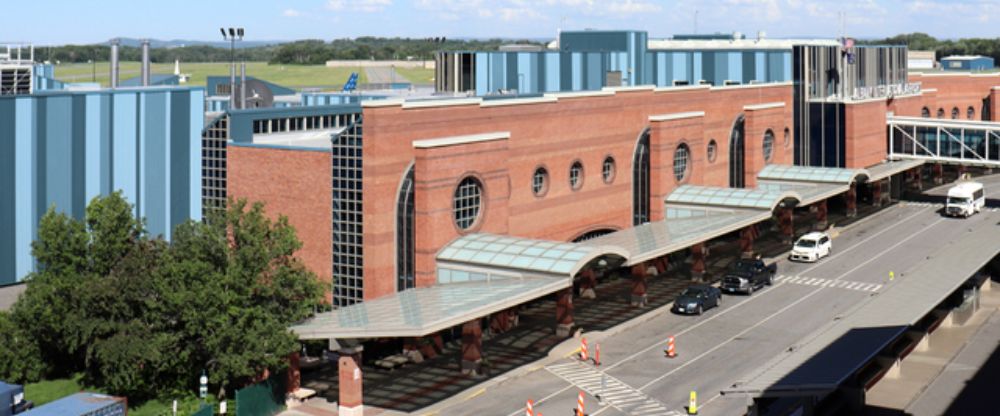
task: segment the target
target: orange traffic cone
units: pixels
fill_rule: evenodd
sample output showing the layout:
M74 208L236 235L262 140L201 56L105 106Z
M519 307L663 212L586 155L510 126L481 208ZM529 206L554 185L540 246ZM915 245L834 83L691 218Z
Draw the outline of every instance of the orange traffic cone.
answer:
M583 362L588 360L588 356L587 343L586 338L581 338L581 345L580 358Z
M595 353L594 364L595 366L599 366L601 365L600 356L600 345L598 342L595 347Z
M533 404L531 400L527 400L525 416L535 416L534 413L533 408Z
M584 394L581 390L578 395L577 412L577 416L585 416L584 409Z
M674 358L676 357L675 346L674 336L669 336L668 339L668 344L667 348L665 352L667 358Z

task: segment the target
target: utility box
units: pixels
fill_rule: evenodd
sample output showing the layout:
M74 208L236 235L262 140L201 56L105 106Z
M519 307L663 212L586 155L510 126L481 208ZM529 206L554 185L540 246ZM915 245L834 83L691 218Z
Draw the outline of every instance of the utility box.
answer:
M57 400L20 414L27 416L127 416L127 403L125 398L95 393L81 392Z
M24 400L24 390L22 385L10 384L0 381L0 416L10 416L18 414L31 407L31 403Z

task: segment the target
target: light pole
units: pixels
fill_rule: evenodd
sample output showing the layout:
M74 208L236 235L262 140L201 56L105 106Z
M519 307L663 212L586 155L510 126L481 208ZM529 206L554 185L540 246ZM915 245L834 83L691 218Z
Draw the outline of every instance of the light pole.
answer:
M226 28L220 28L220 31L223 36L224 40L230 40L231 45L230 91L230 108L237 108L236 89L235 43L237 40L242 41L244 34L244 27L237 28L229 27L227 32Z

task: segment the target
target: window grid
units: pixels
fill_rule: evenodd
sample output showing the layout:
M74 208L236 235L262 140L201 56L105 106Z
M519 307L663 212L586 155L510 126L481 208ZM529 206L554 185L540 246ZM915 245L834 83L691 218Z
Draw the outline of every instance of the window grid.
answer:
M951 118L954 119L958 119L960 114L960 112L958 108L957 107L953 107L951 114Z
M332 150L332 224L333 228L332 263L334 287L333 300L336 307L346 306L363 301L363 235L362 150L362 130L360 114L349 114L344 123L352 126L333 139Z
M633 185L633 225L638 225L649 222L650 214L650 175L649 132L647 128L642 134L637 142L632 161Z
M583 168L581 162L577 161L571 165L569 176L571 188L575 190L580 188L582 184Z
M974 107L970 106L967 109L967 119L972 120L976 119L975 118L975 111Z
M689 150L687 144L680 144L675 151L674 158L674 173L676 181L681 181L685 179L688 170Z
M547 190L548 180L548 174L546 169L542 167L538 167L535 171L532 178L532 189L533 193L537 196L541 196L545 194Z
M602 177L605 183L610 183L615 179L616 170L615 161L613 157L609 156L603 161L602 168Z
M226 206L227 190L227 142L229 135L229 116L225 115L211 122L204 130L202 137L202 218L209 219L211 213L224 210Z
M415 287L414 238L414 173L412 165L404 177L397 200L397 218L396 222L397 230L397 290L401 291Z
M921 116L924 118L930 118L930 111L927 107L923 107L921 111Z
M467 177L461 181L454 194L453 203L453 210L455 223L460 229L465 230L469 229L477 220L481 209L482 195L482 185L475 177Z
M711 139L707 146L706 152L707 156L709 162L714 162L716 158L717 152L717 143L715 139Z

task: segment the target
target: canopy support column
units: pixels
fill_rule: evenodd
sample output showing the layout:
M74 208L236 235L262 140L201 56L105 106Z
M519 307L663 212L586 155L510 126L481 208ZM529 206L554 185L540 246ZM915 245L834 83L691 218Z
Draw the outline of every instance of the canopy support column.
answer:
M754 250L753 248L755 239L758 237L758 233L756 225L751 225L744 228L740 231L740 237L739 244L742 258L753 258Z
M359 362L352 356L341 356L338 363L339 377L339 416L364 416L363 402L362 375Z
M596 299L596 294L595 290L596 286L596 273L591 269L585 269L580 274L581 282L580 286L581 290L580 298L589 299Z
M847 218L853 218L857 216L857 182L852 182L848 190L845 194L845 198L846 214Z
M816 203L816 217L814 227L817 230L825 230L828 225L828 207L826 199Z
M633 280L632 283L632 287L630 305L634 307L644 307L647 302L646 284L647 278L647 271L648 265L641 263L632 266L631 271Z
M481 372L482 356L482 327L479 319L474 319L463 324L462 329L462 355L461 370L463 374L467 375L476 376Z
M944 180L943 165L939 163L932 165L932 174L934 184L939 185L943 184Z
M572 289L565 289L557 293L556 316L557 325L556 328L556 333L557 337L567 337L571 334L572 328L574 324L573 311Z
M706 270L705 263L708 252L707 246L703 243L698 243L691 247L691 256L692 260L691 267L691 273L692 281L702 282Z
M794 235L793 212L793 208L788 206L781 206L779 209L779 225L783 239L786 244L790 244L792 242Z

